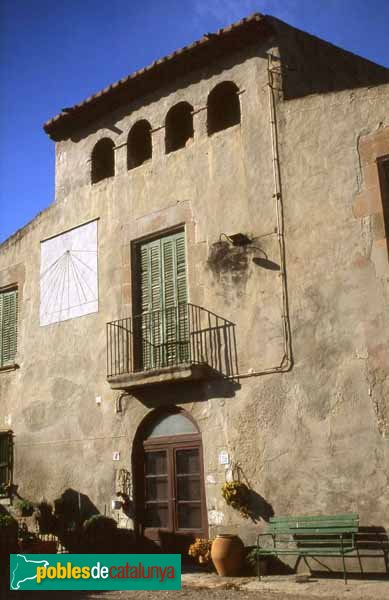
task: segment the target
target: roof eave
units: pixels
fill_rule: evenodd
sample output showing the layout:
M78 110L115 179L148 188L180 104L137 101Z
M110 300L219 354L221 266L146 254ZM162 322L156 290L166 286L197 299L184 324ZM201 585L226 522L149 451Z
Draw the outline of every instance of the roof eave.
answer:
M260 38L265 39L275 33L263 15L255 14L213 34L208 34L198 41L175 52L124 78L62 113L45 123L43 127L46 133L55 141L67 139L76 131L86 126L105 114L148 93L155 91L168 82L186 74L190 71L208 65L210 61L214 60L228 53L234 52L246 46L257 43Z

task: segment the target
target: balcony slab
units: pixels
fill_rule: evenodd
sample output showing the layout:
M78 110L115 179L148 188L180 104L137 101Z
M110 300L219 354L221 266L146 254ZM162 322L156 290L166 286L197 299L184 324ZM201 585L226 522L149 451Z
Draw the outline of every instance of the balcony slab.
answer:
M165 367L138 372L117 375L108 377L107 380L111 388L115 390L124 390L126 391L177 382L210 379L217 377L221 377L219 373L206 364L195 364L185 363L178 365Z

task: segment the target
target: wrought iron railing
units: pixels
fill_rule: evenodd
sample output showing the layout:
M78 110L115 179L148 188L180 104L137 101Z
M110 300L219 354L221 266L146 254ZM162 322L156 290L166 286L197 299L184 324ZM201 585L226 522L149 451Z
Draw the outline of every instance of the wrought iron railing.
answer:
M228 377L234 376L237 372L237 362L235 324L204 308L188 303L183 303L166 309L139 314L132 318L125 318L107 323L107 376L110 377L166 367L172 367L184 364L206 364L216 372Z

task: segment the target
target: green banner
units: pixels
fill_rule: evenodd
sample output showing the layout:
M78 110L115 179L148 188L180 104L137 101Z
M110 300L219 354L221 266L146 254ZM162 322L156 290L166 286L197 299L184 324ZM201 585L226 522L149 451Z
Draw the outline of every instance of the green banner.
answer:
M49 554L11 554L10 559L10 590L17 590L128 590L181 590L181 555L177 554Z

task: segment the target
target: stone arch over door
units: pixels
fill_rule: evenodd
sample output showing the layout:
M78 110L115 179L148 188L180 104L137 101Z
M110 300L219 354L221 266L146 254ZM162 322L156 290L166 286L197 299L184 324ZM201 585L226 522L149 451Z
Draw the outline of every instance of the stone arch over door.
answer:
M201 433L193 417L185 411L176 407L156 409L147 415L139 425L134 441L132 456L134 478L135 530L139 539L143 538L166 552L177 552L186 553L190 544L197 537L207 537L208 529L205 496L202 439Z

